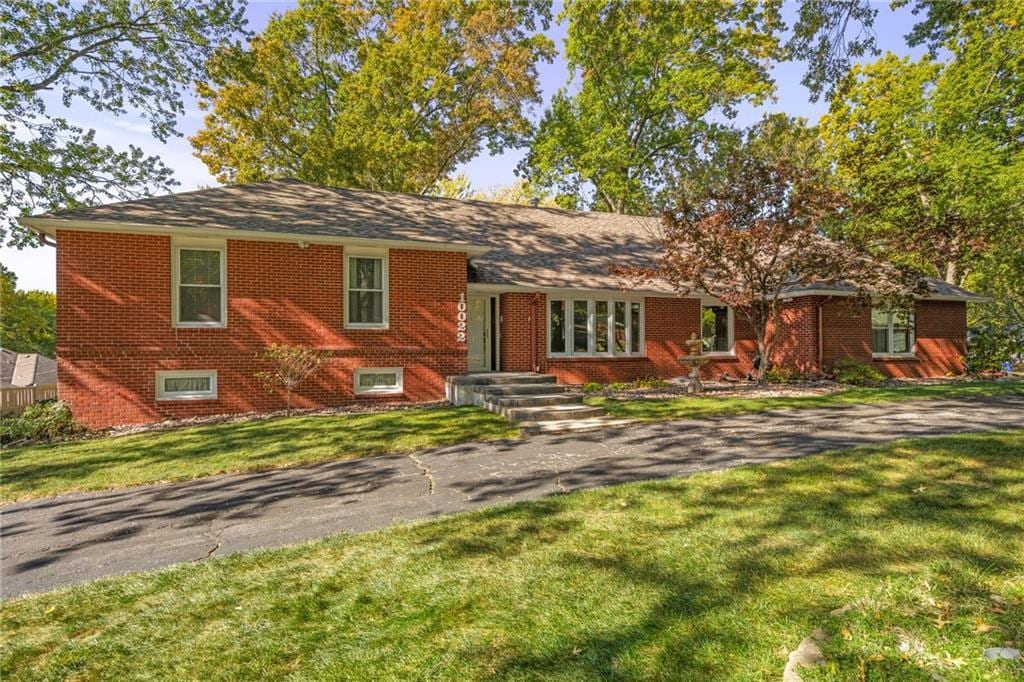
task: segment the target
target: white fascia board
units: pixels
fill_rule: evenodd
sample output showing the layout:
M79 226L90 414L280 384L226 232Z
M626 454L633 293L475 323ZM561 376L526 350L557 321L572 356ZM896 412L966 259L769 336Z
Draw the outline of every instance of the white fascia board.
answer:
M216 237L221 239L255 241L285 242L294 243L298 242L435 251L454 251L466 253L470 257L484 254L491 249L486 246L453 242L448 243L412 240L400 240L337 236L220 228L187 227L106 221L88 221L31 217L19 217L18 222L24 226L55 238L57 230L62 230L138 234L154 234L172 236Z

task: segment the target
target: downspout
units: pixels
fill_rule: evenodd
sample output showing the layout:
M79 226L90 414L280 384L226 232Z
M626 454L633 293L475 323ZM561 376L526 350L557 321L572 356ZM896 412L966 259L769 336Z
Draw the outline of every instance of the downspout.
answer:
M829 299L825 298L816 305L816 321L817 341L816 358L819 377L824 377L823 346L823 307Z
M537 322L538 310L541 296L539 292L535 292L532 299L531 324L531 366L533 372L539 372L537 340Z

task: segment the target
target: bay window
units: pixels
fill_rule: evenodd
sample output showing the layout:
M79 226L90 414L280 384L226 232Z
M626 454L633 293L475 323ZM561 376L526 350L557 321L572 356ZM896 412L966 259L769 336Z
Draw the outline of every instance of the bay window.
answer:
M548 352L550 356L626 356L642 354L642 307L641 302L600 298L575 298L571 299L550 299L548 303Z
M872 309L871 317L872 325L872 354L877 355L908 355L913 353L914 347L914 313L907 310L896 310Z

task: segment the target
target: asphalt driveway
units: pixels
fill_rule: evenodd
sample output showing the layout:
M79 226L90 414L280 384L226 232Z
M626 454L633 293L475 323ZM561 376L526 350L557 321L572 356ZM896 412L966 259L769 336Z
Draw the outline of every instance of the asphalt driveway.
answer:
M0 596L10 597L139 569L148 569L261 547L281 545L341 532L360 532L396 523L579 489L770 461L906 437L1024 426L1024 397L1008 396L966 400L942 400L780 411L729 417L655 423L582 434L538 436L521 440L460 445L402 455L390 455L260 473L224 475L175 484L149 486L111 492L77 494L7 506L2 511L2 550L0 554Z

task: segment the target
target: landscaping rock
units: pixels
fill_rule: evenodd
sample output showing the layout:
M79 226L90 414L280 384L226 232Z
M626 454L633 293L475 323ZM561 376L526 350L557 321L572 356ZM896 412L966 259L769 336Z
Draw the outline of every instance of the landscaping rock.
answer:
M807 667L824 666L826 661L819 644L827 638L827 634L820 628L816 628L809 636L804 638L796 649L790 653L783 675L783 682L803 682L797 670L801 667Z
M984 650L983 654L986 659L995 660L999 659L1012 660L1020 659L1021 655L1021 651L1019 649L1006 647L992 647Z

